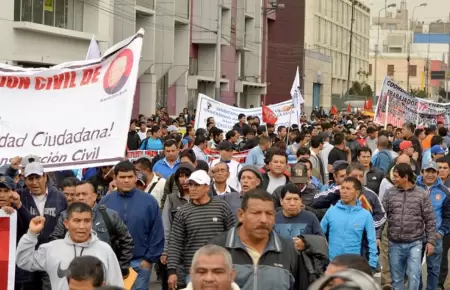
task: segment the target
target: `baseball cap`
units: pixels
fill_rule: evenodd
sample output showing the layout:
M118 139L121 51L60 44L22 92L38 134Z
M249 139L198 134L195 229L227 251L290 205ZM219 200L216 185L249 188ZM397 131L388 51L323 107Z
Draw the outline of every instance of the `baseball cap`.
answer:
M333 163L333 169L335 172L338 171L345 169L349 166L349 163L346 161L342 160L338 160Z
M431 161L427 163L422 167L423 170L434 169L435 171L439 171L439 167L437 163L433 161Z
M14 189L15 185L13 179L11 177L7 176L0 176L0 185L3 185L9 189Z
M137 182L139 182L143 185L145 186L147 183L147 177L144 173L140 172L138 172L137 175Z
M405 141L407 140L403 141L399 144L400 151L401 150L403 150L413 147L413 145L411 141Z
M203 170L197 170L192 173L187 181L189 182L191 181L199 185L210 185L211 180L207 172Z
M292 183L297 184L304 184L308 183L307 168L305 164L301 163L297 163L291 167L291 179Z
M224 150L227 151L231 151L232 149L232 144L230 142L226 141L224 141L220 142L217 146L217 149L220 151Z
M353 125L353 122L350 120L349 120L345 123L348 125Z
M40 162L32 162L28 164L27 164L24 171L24 176L27 177L31 175L36 175L43 176L44 172L44 169Z
M442 146L438 145L434 145L431 149L431 154L445 154L445 150Z
M172 125L171 125L167 127L167 131L169 132L173 132L174 131L178 132L178 128L176 126Z

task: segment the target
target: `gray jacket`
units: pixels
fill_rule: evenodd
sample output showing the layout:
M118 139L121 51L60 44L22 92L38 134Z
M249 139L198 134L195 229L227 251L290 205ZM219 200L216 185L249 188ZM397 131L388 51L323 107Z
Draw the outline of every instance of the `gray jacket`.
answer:
M164 236L165 240L163 254L167 255L168 251L168 244L170 239L170 235L172 224L176 214L180 208L184 205L189 202L189 199L181 196L180 192L176 186L173 190L172 194L167 195L163 209L162 216L163 225L164 229Z
M242 200L242 194L237 192L232 192L221 195L218 195L213 198L225 200L227 202L231 209L234 214L237 215L238 209L241 208Z
M387 215L388 231L388 237L390 241L401 243L408 243L423 239L425 234L427 242L435 246L436 236L436 224L434 212L429 195L426 191L418 186L414 185L410 190L402 190L395 187L390 188L385 194L382 202ZM377 233L379 239L381 236L382 228Z

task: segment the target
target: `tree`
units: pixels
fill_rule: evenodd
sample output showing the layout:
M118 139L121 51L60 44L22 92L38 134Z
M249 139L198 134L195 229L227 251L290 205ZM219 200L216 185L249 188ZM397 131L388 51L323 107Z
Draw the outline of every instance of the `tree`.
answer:
M427 98L427 95L425 91L418 88L415 89L411 88L410 93L412 96L420 98Z
M372 88L367 83L363 82L362 84L356 81L357 82L353 82L352 86L349 90L349 95L353 95L367 97L372 97L373 93Z

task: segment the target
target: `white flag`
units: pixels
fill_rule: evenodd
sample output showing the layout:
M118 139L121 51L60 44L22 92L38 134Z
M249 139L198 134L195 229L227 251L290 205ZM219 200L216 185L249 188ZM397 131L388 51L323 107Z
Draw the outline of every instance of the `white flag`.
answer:
M94 35L91 40L86 57L86 60L89 60L101 58L101 54L100 49L96 40L95 39L95 35Z
M305 103L300 90L300 81L299 68L297 67L296 75L290 92L291 95L294 108L299 108L300 110L300 104L301 104Z

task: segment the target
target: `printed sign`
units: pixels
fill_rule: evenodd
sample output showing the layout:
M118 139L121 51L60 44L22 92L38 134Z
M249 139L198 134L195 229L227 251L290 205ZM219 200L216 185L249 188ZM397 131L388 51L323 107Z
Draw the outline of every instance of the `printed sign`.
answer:
M16 238L17 216L16 211L11 215L6 214L3 210L0 209L0 290L14 290L15 284L15 268Z
M447 127L450 123L449 113L450 107L450 103L439 103L414 97L410 95L391 79L387 77L385 77L376 108L375 117L374 121L377 123L382 125L391 124L397 127L401 127L406 122L411 122L420 127L425 125L436 124L440 121L444 123Z
M262 118L262 107L245 109L228 105L220 102L199 93L197 104L197 111L195 121L195 128L206 128L206 122L209 117L214 117L215 122L217 127L225 132L229 132L238 121L238 115L242 113L248 116L257 116L263 125ZM298 124L299 122L296 116L300 116L300 108L293 108L292 99L284 102L279 103L268 106L277 117L277 121L274 127L283 126L289 127L292 124Z
M0 64L0 149L0 165L7 163L13 156L37 155L46 170L51 171L108 165L122 160L125 150L136 84L144 30L140 30L137 34L110 48L101 59L69 62L46 69L27 69Z

